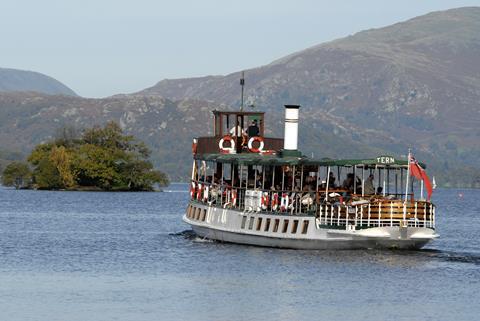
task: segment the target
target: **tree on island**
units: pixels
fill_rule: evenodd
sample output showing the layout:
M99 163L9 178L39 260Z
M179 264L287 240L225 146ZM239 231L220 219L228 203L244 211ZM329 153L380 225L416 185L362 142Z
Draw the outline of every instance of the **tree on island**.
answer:
M5 186L12 186L17 189L30 187L32 178L32 173L27 163L19 162L15 161L6 166L3 172L2 179L2 184Z
M29 163L34 167L33 174L33 182L36 188L43 189L66 189L95 188L107 191L148 191L153 190L155 184L168 185L169 181L167 176L163 173L154 169L152 164L148 159L150 155L150 151L144 143L129 135L124 135L119 125L114 122L109 122L103 127L97 126L86 130L78 137L72 135L72 130L62 130L60 137L51 142L37 145L28 158Z

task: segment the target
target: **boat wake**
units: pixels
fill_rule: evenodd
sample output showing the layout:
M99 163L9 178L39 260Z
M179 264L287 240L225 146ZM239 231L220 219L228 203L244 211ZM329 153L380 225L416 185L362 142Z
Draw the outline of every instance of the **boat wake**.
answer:
M175 233L171 233L168 235L173 236L179 236L185 239L190 240L191 240L196 243L212 243L217 242L214 240L201 237L196 234L195 234L193 230L185 230L180 232Z
M186 239L191 239L193 240L198 237L197 236L194 232L194 231L190 229L191 230L186 230L179 232L173 233L169 233L170 236L178 236L182 237Z
M425 254L433 258L439 259L443 261L453 262L458 263L465 263L477 265L480 265L480 254L476 253L460 252L446 251L430 249L425 249L416 252L418 253Z

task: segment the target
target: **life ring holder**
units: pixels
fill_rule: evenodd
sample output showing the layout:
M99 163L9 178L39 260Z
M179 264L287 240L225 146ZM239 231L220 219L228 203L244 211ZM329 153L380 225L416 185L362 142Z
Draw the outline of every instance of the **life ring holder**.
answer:
M255 153L261 153L263 150L265 144L263 138L259 136L254 136L253 138L252 136L248 142L248 148L250 152ZM253 144L255 141L260 143L258 144L260 144L258 148L254 148L253 145Z
M235 141L231 136L227 135L223 136L218 145L221 153L227 153L231 154L235 152ZM224 144L225 142L229 142L230 143L230 147L225 147Z

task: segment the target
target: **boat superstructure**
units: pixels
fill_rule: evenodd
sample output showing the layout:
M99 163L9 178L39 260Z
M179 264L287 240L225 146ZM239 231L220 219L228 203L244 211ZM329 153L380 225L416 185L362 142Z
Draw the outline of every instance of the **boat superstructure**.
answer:
M283 139L265 137L265 116L264 112L224 111L214 111L213 136L195 138L192 146L193 158L189 204L183 219L201 237L222 241L263 246L300 249L419 248L438 236L435 232L435 206L431 201L423 198L423 189L419 198L414 196L414 181L410 174L410 160L402 160L385 155L368 159L315 159L304 156L298 149L298 123L300 106L285 105L285 135ZM416 163L423 170L425 165Z

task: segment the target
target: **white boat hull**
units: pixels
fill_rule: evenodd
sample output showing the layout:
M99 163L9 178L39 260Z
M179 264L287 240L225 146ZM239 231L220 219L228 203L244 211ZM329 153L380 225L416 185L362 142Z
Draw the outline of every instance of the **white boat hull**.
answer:
M320 226L315 218L311 216L302 216L244 212L230 209L224 209L192 202L193 215L186 215L182 218L186 223L190 224L194 232L201 237L219 241L269 247L316 250L331 249L360 249L383 248L410 249L419 249L438 236L433 229L422 227L409 227L387 226L358 229L352 226L346 227L334 227ZM275 221L279 222L275 231Z

